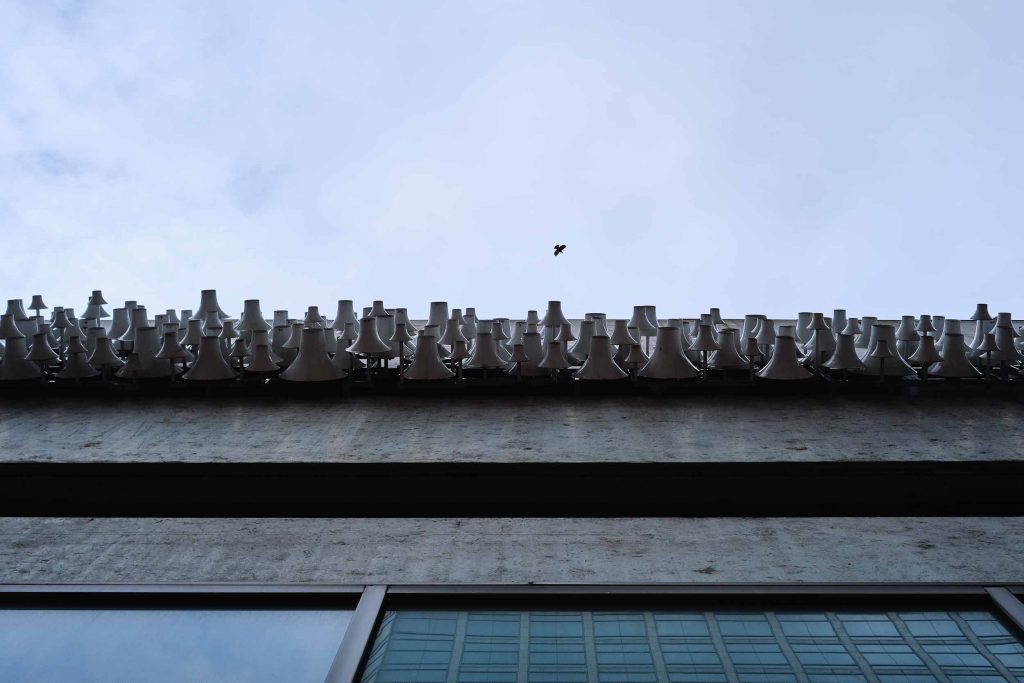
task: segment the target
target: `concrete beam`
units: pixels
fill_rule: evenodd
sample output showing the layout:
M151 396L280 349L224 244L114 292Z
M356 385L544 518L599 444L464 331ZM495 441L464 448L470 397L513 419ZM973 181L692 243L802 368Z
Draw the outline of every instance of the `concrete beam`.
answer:
M264 401L143 398L138 400L78 401L0 401L0 462L522 462L729 462L923 460L1024 460L1024 403L980 397L775 397L709 396L686 398L617 397L574 400L566 398L480 397L466 401L395 397L382 399Z
M957 582L1000 585L1024 583L1024 518L901 518L509 519L178 519L0 518L0 583L197 583L210 582L383 584L402 583L534 583Z

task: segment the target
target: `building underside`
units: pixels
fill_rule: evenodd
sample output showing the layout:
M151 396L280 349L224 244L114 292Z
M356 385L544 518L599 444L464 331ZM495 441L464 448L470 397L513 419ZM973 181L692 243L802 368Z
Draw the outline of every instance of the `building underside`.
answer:
M1 402L0 581L8 615L45 619L59 610L226 610L340 614L308 674L311 680L413 681L670 680L798 683L1024 681L1024 608L1024 404L1007 397L651 397L565 398L493 397L443 400L405 397L298 400L41 400Z

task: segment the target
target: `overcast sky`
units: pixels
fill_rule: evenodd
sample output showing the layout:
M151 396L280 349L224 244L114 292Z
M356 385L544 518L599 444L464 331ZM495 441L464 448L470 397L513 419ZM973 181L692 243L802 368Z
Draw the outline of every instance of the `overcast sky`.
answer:
M379 299L424 317L431 299L477 307L480 317L518 317L556 297L572 317L591 310L627 317L633 304L657 304L660 316L692 316L718 305L728 317L758 312L777 317L844 306L854 316L929 312L968 317L978 300L1020 316L1024 249L1024 40L1024 2L821 2L568 2L79 2L0 1L0 297L44 294L48 303L83 307L90 289L102 288L111 303L134 297L154 310L198 307L200 288L217 288L223 309L238 316L244 298L261 298L264 312L316 304L331 312L338 298ZM551 255L555 242L569 245L562 256Z

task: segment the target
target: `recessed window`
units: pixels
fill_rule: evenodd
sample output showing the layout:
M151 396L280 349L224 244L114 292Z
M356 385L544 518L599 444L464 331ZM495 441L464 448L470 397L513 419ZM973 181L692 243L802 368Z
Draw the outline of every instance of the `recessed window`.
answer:
M250 610L50 609L0 609L0 680L7 682L62 681L106 683L112 681L171 681L322 682L329 670L352 614L346 610Z
M586 612L520 611L424 611L398 610L385 613L367 663L362 683L447 682L469 683L558 682L743 683L933 683L988 683L1024 681L1024 645L989 612L690 612L600 611Z

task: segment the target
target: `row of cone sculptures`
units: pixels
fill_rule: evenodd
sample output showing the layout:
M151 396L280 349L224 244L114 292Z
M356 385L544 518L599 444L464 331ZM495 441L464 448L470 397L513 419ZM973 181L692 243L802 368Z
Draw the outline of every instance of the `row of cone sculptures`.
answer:
M837 308L830 317L814 312L799 313L794 323L777 323L761 315L748 315L735 326L728 324L715 308L695 319L658 319L655 306L635 306L631 318L608 320L603 313L587 313L576 327L564 316L560 301L550 301L543 317L531 309L524 319L478 319L474 308L449 308L447 302L431 302L428 319L418 328L404 308L387 309L377 300L357 317L352 300L339 300L333 320L321 315L317 306L310 306L302 319L292 319L284 309L265 319L258 299L245 300L241 316L235 320L220 308L215 290L203 290L197 311L169 309L151 319L146 307L132 300L108 313L102 292L94 289L81 317L71 308L53 307L48 318L41 313L48 308L40 295L33 296L26 312L22 299L10 299L0 321L0 381L135 381L159 378L192 382L275 377L292 382L328 382L350 377L372 382L376 376L397 374L399 382L458 381L469 376L555 377L584 381L659 380L699 380L714 374L747 372L751 379L794 381L823 377L929 378L1015 380L1024 377L1024 337L1007 312L990 315L986 304L979 304L969 320L974 331L968 344L961 320L935 315L903 316L898 324L881 323L874 317L853 318Z

